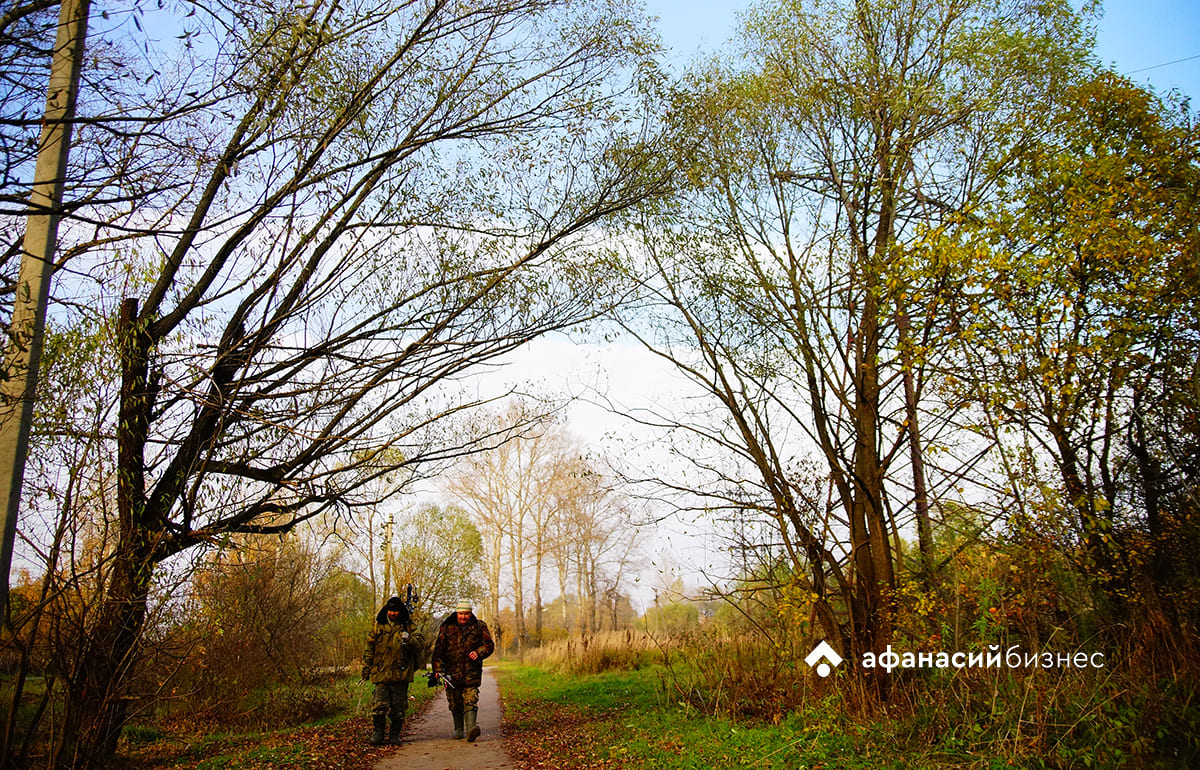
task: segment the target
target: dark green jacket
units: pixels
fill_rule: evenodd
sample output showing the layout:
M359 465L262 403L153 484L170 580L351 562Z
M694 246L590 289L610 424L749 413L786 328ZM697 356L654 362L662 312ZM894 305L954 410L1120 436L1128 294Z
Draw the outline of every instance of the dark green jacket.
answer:
M386 682L412 682L415 670L423 665L422 658L426 643L420 633L414 632L405 612L397 623L389 623L385 609L380 611L368 635L362 658L362 678L376 684Z
M440 625L432 656L432 667L434 672L449 675L454 688L479 687L481 683L483 662L494 650L494 644L488 627L472 613L466 624L458 625L456 613L451 613ZM477 659L471 660L469 656L470 651L478 652Z

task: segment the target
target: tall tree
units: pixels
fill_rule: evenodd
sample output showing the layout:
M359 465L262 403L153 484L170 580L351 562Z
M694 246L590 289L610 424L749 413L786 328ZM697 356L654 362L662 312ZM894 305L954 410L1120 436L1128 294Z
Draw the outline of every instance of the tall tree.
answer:
M513 427L512 433L494 449L466 459L448 480L447 491L474 515L485 532L490 531L488 563L493 566L488 575L491 611L498 613L500 596L509 595L513 601L516 643L521 651L530 643L526 620L526 565L533 566L533 612L535 628L534 643L540 639L542 608L542 576L547 550L546 541L555 512L552 489L559 474L565 435L554 420L538 413L528 402L516 401L497 419L499 423ZM508 591L501 582L501 566L507 560Z
M917 263L911 251L925 228L966 216L995 189L995 176L1042 117L1030 104L1050 105L1058 78L1082 60L1088 39L1070 4L982 3L974 0L830 1L789 0L766 4L749 17L742 68L717 66L693 76L676 109L686 181L673 205L659 211L648 231L646 289L665 312L657 326L631 316L629 328L711 393L718 410L684 428L713 451L693 452L708 480L685 486L708 497L708 510L759 511L781 538L825 636L850 656L882 652L891 641L900 531L915 515L928 516L928 498L954 487L962 466L939 469L930 463L928 447L945 424L914 419L930 405L929 372L939 355L949 275L937 262ZM800 460L816 454L824 489L813 495ZM931 551L928 521L920 521L922 547Z
M1158 503L1159 490L1196 494L1195 425L1188 418L1200 406L1194 384L1200 353L1200 217L1200 138L1195 117L1184 104L1172 106L1113 73L1101 72L1076 84L1046 134L1028 145L1006 179L1005 195L970 231L974 237L935 246L948 253L965 249L964 300L973 307L972 322L961 330L967 372L959 372L960 393L982 406L980 426L997 443L1014 470L1010 491L1031 522L1040 512L1065 523L1066 542L1082 544L1086 569L1117 616L1128 620L1134 607L1175 614L1162 629L1191 626L1159 592L1171 582L1167 574L1184 574L1183 563L1170 556L1180 539L1193 537L1170 522ZM1038 467L1040 458L1051 458L1056 480L1022 470Z
M579 602L575 627L589 632L597 629L597 605L602 588L615 595L637 539L625 499L615 488L613 481L597 471L595 463L584 456L578 440L557 419L538 414L527 402L515 403L500 422L524 427L493 450L467 458L448 479L447 492L474 516L484 534L485 548L503 548L502 554L487 554L485 562L495 567L488 577L494 612L498 612L500 596L512 597L519 647L542 642L543 582L550 563L556 564L564 614L572 582ZM527 640L525 595L526 567L532 567L533 635ZM504 561L509 565L505 573L499 569Z
M603 620L601 610L607 608L609 617L615 616L623 577L640 544L638 529L629 499L621 493L616 478L601 472L594 460L578 454L562 457L561 468L553 488L553 503L558 511L549 539L555 559L564 565L562 590L565 598L570 574L574 574L577 603L577 614L574 627L583 634L599 632Z
M655 155L620 133L631 74L645 51L634 12L618 3L519 2L225 3L204 23L216 38L163 65L180 73L178 81L140 80L154 96L122 112L125 131L110 130L77 161L80 169L118 166L122 171L105 195L75 205L72 235L82 255L55 295L86 323L115 325L120 373L119 415L112 425L119 516L107 552L108 578L80 666L64 674L69 707L59 761L79 767L100 765L114 750L124 719L150 590L159 566L180 553L237 534L279 533L327 511L349 516L380 501L369 482L397 468L379 458L398 456L410 479L475 446L495 429L443 429L478 400L445 387L457 375L542 333L603 311L604 253L591 239L604 218L655 191Z
M452 607L459 598L478 595L477 570L483 556L483 544L480 532L463 509L449 506L424 505L401 519L396 531L397 545L394 551L394 571L398 586L412 585L419 593L418 614L423 617L433 617L435 608Z

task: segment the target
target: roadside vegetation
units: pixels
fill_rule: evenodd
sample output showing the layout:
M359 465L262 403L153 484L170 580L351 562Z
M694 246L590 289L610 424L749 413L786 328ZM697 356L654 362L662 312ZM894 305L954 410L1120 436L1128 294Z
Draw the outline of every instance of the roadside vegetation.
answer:
M1130 670L1042 671L935 672L898 678L886 705L864 698L850 675L820 680L796 660L780 660L771 649L707 632L661 645L658 655L647 656L622 636L592 640L586 653L543 657L538 664L500 666L508 748L524 767L593 768L693 768L738 767L779 768L1039 768L1192 768L1200 761L1198 688L1167 678L1149 680Z
M328 676L324 681L299 687L270 686L248 694L219 710L144 716L126 726L115 762L121 767L171 770L206 770L218 768L267 769L302 768L313 770L370 770L390 748L369 746L370 721L367 712L372 687L345 673ZM422 709L435 693L420 680L410 687L410 714Z

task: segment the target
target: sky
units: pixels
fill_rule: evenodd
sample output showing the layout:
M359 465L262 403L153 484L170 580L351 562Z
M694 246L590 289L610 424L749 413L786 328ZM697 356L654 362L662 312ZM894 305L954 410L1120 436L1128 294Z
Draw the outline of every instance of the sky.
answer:
M586 399L589 387L604 392L611 400L632 407L677 403L681 390L687 387L668 364L633 343L586 346L556 335L532 343L513 357L507 383L521 388L522 384L586 394L569 409L569 429L594 445L630 459L663 458L661 449L635 437L639 430ZM1200 107L1200 0L1109 0L1098 28L1096 56L1101 62L1162 94L1176 88ZM658 28L668 48L668 62L677 73L698 55L715 53L735 33L739 12L750 6L750 0L647 0L647 13L659 17ZM674 577L683 575L689 591L704 586L702 576L711 562L721 562L722 541L700 522L672 519L660 525L645 544L653 563L641 572L638 585L632 586L635 603L640 610L650 605L653 588L669 585Z
M1171 89L1177 89L1200 105L1200 0L1107 0L1098 30L1097 56L1103 63L1162 94ZM682 66L698 51L712 53L731 37L738 24L738 13L752 5L746 0L646 0L647 12L660 18L658 26L665 43L671 50L671 64Z
M589 403L588 391L598 391L619 404L633 408L677 404L687 387L667 363L630 341L588 346L556 334L536 341L514 354L492 385L555 393L572 392L584 397L570 408L568 427L598 451L607 451L633 462L643 461L661 468L666 459L634 426L617 418L596 403ZM1139 83L1152 86L1159 93L1178 88L1200 108L1200 0L1108 0L1098 31L1097 58ZM647 13L658 18L657 26L668 49L667 61L677 73L699 55L715 53L733 36L739 24L738 14L751 6L752 0L645 0ZM721 561L721 544L702 524L675 519L658 528L646 545L653 564L639 574L639 585L633 587L639 610L650 603L654 586L668 585L681 573L692 575L688 588L699 588L705 581L697 579L713 561ZM419 499L436 493L428 489Z

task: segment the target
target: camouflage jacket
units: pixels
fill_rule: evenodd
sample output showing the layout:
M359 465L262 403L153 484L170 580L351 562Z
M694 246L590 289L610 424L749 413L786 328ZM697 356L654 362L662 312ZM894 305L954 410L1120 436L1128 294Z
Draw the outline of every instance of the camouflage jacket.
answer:
M483 662L494 650L494 643L487 625L472 614L466 624L458 624L456 614L452 613L441 623L433 649L432 666L434 672L449 675L454 688L479 687L481 683ZM478 656L474 661L469 658L470 651L478 652Z
M362 657L362 678L377 684L384 682L412 682L415 670L423 665L422 658L426 643L421 634L413 631L411 623L405 622L389 623L385 611L381 610L367 637L367 641Z

